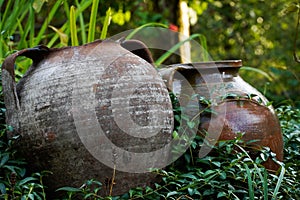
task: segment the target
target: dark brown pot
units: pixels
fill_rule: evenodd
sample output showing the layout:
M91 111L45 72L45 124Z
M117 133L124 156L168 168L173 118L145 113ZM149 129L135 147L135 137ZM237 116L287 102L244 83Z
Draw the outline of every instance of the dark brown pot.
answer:
M52 198L56 189L63 186L79 187L89 179L95 179L102 182L105 194L105 184L108 180L113 178L113 164L116 168L115 183L112 194L117 195L126 192L132 187L149 185L155 178L154 174L144 172L138 168L143 160L139 160L134 164L134 158L128 156L131 152L142 153L151 152L161 148L170 141L173 127L173 117L172 106L167 89L154 67L150 64L152 60L145 46L138 42L131 41L122 43L111 41L97 41L83 46L52 49L41 46L20 51L7 57L2 66L2 80L5 105L7 109L6 116L7 123L14 129L8 136L20 135L21 137L17 144L20 151L26 159L31 171L50 170L53 174L45 178L44 182L48 189L48 197ZM14 74L14 62L18 56L25 56L33 60L33 64L21 80L16 85ZM134 130L145 134L145 138L131 136L125 131L131 131L132 125L128 122L134 123ZM147 130L155 129L159 131L155 136L147 137ZM124 169L121 165L128 162L138 169ZM160 124L157 119L152 119L156 112L161 114L159 116L164 123ZM123 154L119 154L118 148L124 149ZM151 163L149 158L149 169L156 163ZM97 148L101 149L101 155L97 154ZM98 134L101 128L103 134ZM125 108L128 112L122 113Z
M208 114L203 111L207 105L199 102L199 112L203 114L200 115L199 135L208 130L210 135L219 134L217 140L228 140L236 138L238 133L244 133L242 138L244 141L259 140L255 143L251 143L253 148L269 147L276 155L277 160L283 161L283 139L279 122L272 106L268 106L268 100L258 91L243 80L238 74L238 72L243 63L239 60L227 61L208 62L187 64L176 64L160 70L160 72L168 87L179 99L195 93L207 99L213 100L217 105L212 108L218 114ZM279 166L269 158L263 165L270 170L277 170ZM193 90L191 92L190 86ZM222 126L220 129L220 123Z

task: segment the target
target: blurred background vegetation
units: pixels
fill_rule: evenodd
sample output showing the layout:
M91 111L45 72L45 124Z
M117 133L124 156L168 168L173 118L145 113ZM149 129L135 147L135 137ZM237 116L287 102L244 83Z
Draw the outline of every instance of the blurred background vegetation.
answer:
M274 103L275 107L287 101L291 104L299 106L300 94L299 63L294 62L293 53L294 38L296 33L297 12L288 13L283 11L297 11L297 7L285 9L294 1L280 0L273 1L259 0L224 0L220 1L214 0L188 0L191 33L201 33L207 38L208 51L213 60L242 59L244 66L261 69L269 75L268 77L247 68L241 69L240 73L244 79L264 93ZM19 0L14 1L8 0L0 0L1 10L1 50L0 54L2 61L11 51L42 44L50 46L58 46L71 45L70 36L70 31L66 25L70 15L69 6L73 5L78 10L83 12L76 13L78 29L88 29L87 23L90 17L92 1L68 0L33 0L29 1ZM99 37L107 10L110 6L112 19L108 30L107 37L112 36L126 30L133 29L146 23L155 22L165 24L173 29L179 27L179 0L116 0L112 1L99 1L95 33L95 38ZM77 35L82 43L87 42L85 32ZM20 70L20 75L27 69ZM12 28L7 28L13 24ZM7 9L8 5L12 8ZM6 9L10 12L5 13Z

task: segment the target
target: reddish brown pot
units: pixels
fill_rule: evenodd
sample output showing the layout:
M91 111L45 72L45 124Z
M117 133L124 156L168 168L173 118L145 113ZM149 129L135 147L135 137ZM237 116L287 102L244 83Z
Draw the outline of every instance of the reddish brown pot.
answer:
M239 76L238 72L243 63L239 60L227 61L207 62L187 64L176 64L160 70L160 73L165 81L169 89L180 98L185 98L186 94L191 95L195 93L206 98L214 101L218 105L213 107L214 111L219 114L212 114L202 113L200 119L199 134L209 130L210 134L220 134L217 140L228 140L236 138L238 133L244 133L242 138L244 141L259 140L255 143L251 143L255 148L268 147L275 153L277 160L283 161L283 139L279 122L272 106L268 106L268 100L258 91L253 87L247 83ZM269 158L263 165L270 170L277 170L279 166ZM199 111L202 112L206 105L199 103ZM216 126L221 124L223 127ZM193 91L189 88L193 88Z
M130 41L121 42L109 41L98 41L81 46L52 49L42 46L22 50L7 57L2 66L2 81L6 112L6 122L14 129L9 135L21 135L20 139L17 143L18 147L28 163L28 169L34 172L48 170L54 173L45 178L44 182L47 187L47 196L50 200L56 196L55 190L60 187L67 186L79 187L90 178L103 182L102 194L105 195L109 187L104 184L114 178L113 196L126 192L132 187L148 185L155 180L155 175L150 173L144 173L140 165L146 164L148 168L155 167L150 163L151 158L144 156L145 162L141 159L136 162L132 152L141 153L155 152L168 143L171 139L173 124L173 117L171 101L166 87L154 67L150 64L152 60L146 48L142 43ZM21 80L16 85L14 74L14 62L18 56L25 56L33 60L33 64ZM145 137L133 137L127 133L132 130L132 123L134 127L134 131L139 130ZM132 168L119 170L125 163L132 163ZM158 130L156 135L147 137L148 130ZM113 164L118 169L113 177ZM159 113L158 119L154 119L155 113ZM139 49L136 54L130 52Z

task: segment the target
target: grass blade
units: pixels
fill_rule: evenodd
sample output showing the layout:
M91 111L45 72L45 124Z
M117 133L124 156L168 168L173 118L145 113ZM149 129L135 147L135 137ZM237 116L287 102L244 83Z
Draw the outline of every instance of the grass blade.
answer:
M199 34L200 43L203 49L202 60L204 61L208 61L209 58L207 50L207 41L205 36L201 34L200 36Z
M144 28L150 26L159 26L164 28L168 28L168 26L164 24L160 23L152 22L154 23L148 23L141 26L133 30L126 38L127 40L132 38L135 34Z
M48 24L52 19L57 10L60 6L63 0L57 0L53 7L51 9L46 20L44 22L38 34L34 43L34 46L38 45L43 38L45 34L45 32L49 24Z
M107 33L109 24L110 24L111 18L111 9L109 6L109 8L106 12L106 14L103 26L101 33L100 39L103 40L106 38Z
M79 13L79 21L80 25L81 39L81 43L85 44L87 41L86 33L85 29L85 25L83 15L82 13ZM81 5L79 4L78 0L76 0L76 4L78 9L80 9Z
M185 40L179 42L170 49L160 57L156 60L155 64L158 66L160 65L170 56L177 50L181 47L180 46L186 42L190 41L197 37L199 37L201 42L201 38L203 39L204 36L201 34L194 34L192 35L188 38ZM205 47L206 45L206 44L204 45ZM201 44L202 45L203 47L203 44Z
M94 41L95 36L95 32L96 20L98 8L99 0L93 0L93 2L90 18L89 27L88 38L88 42L90 42Z
M269 81L273 81L273 79L269 74L262 70L257 68L245 66L241 67L241 70L246 70L259 73L260 74L267 78Z
M72 46L78 46L77 30L76 25L75 7L73 6L71 6L70 11L70 26L71 38L71 42Z
M23 32L24 33L19 35L23 36L20 38L20 42L18 44L18 49L28 48L28 46L32 46L33 45L34 35L34 26L35 20L34 11L32 7L30 7L29 10L29 16L26 25L24 26L25 28ZM18 19L19 25L19 31L22 32L21 30L22 28L22 24ZM28 33L29 35L29 43L26 42L27 37L28 39Z
M68 2L66 1L65 0L63 4L64 8L64 11L67 17L70 17L70 7ZM67 19L70 20L70 18Z
M91 4L93 0L90 0L86 1L82 1L80 5L76 10L76 16L77 16L81 13L85 11ZM67 22L59 29L63 32L68 35L70 32L69 27L69 23ZM60 36L56 34L56 35L52 37L50 41L49 41L47 45L49 48L53 46L59 37Z
M28 21L29 20L28 26L30 27L29 40L29 46L32 47L34 46L35 29L35 25L34 27L35 21L35 16L33 8L30 8L29 15Z
M254 200L254 190L252 182L251 173L249 168L247 164L244 164L245 168L246 168L247 176L248 184L249 194L249 198L250 200Z
M267 172L265 168L264 170L264 175L263 188L264 200L268 200L268 185Z
M19 42L18 45L18 49L20 49L20 47L24 47L27 48L26 42L25 39L27 34L24 30L20 21L21 20L17 20L18 27L19 33L21 37Z
M3 30L3 26L7 20L6 18L7 18L8 13L11 9L10 8L13 1L14 0L9 0L6 5L5 11L4 12L2 16L1 14L2 19L1 17L2 20L0 24L0 30L2 31Z
M276 200L276 198L278 194L279 189L281 185L285 172L285 170L284 166L281 166L281 171L279 176L278 179L276 186L274 190L274 192L272 196L272 200Z

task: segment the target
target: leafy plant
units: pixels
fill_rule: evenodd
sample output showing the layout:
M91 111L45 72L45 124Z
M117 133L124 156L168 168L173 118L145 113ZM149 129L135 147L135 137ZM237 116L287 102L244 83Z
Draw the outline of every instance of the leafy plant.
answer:
M5 129L2 129L0 137L0 171L1 169L0 178L0 197L4 199L46 199L46 195L44 189L42 178L50 172L45 171L41 173L35 173L30 176L26 176L26 163L21 159L16 156L16 152L13 147L13 144L16 138L11 139L6 141Z

